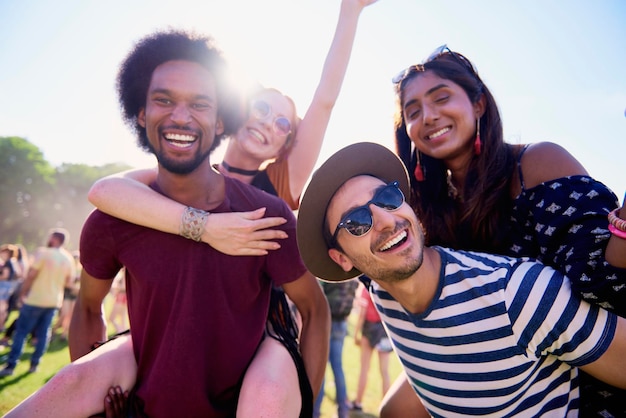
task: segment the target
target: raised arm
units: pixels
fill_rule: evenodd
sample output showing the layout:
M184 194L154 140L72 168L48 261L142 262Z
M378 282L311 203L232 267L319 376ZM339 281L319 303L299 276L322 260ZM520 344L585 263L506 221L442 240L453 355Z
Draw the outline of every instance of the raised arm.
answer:
M349 61L354 41L359 17L363 8L378 0L342 0L339 17L334 36L326 58L320 80L311 103L298 127L294 140L294 144L289 156L289 174L291 192L294 200L298 200L318 158L333 108L337 100L344 78Z
M147 185L156 180L156 169L146 169L128 171L106 177L97 181L92 187L88 195L89 201L103 212L135 224L173 234L179 234L181 221L185 206L158 193ZM286 237L285 231L269 229L284 223L284 218L276 217L264 218L265 207L249 212L210 214L207 218L201 240L219 251L231 255L263 255L270 251L281 247L278 243L270 240L282 239Z

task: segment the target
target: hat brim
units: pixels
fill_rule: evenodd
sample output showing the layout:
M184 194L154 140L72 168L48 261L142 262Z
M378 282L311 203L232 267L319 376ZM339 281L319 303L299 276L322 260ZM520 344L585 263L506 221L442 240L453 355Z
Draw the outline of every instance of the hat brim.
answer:
M304 194L298 211L297 228L297 241L301 256L309 271L318 278L327 281L344 281L355 277L362 273L355 269L346 272L329 257L328 252L329 248L324 239L324 232L327 207L330 201L338 189L349 179L359 175L369 175L379 178L385 182L398 181L401 189L407 199L410 195L409 177L405 166L396 154L380 144L368 142L362 142L350 145L338 151L334 154L315 171Z

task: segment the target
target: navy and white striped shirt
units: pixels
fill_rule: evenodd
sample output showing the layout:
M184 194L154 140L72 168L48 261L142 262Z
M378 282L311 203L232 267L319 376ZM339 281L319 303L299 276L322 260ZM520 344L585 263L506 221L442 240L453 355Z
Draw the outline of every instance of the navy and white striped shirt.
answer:
M576 367L596 361L608 348L615 333L616 317L600 308L581 301L572 295L569 280L558 271L528 259L520 259L433 247L441 254L442 266L440 284L436 296L427 311L418 315L411 314L375 283L371 282L370 292L410 382L434 417L467 416L560 416L577 416L579 392Z

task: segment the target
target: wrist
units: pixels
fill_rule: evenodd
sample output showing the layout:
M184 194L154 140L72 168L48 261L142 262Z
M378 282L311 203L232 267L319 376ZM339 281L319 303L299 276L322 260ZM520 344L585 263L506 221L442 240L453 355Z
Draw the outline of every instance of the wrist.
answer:
M613 209L608 215L609 227L613 227L618 230L626 233L626 220L620 216L620 215L623 210L620 210L620 208Z
M612 235L613 235L619 238L626 240L626 231L619 229L612 224L609 224L608 228Z

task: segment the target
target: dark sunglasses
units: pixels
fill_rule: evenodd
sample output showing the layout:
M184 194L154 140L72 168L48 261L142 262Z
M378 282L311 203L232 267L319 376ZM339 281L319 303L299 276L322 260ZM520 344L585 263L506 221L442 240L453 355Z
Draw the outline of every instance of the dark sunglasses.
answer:
M392 82L397 85L401 83L410 75L416 72L424 72L424 64L431 62L445 55L445 56L449 55L461 65L476 76L476 72L471 62L464 56L449 49L446 43L437 48L420 64L412 65L401 71L397 75L392 78Z
M251 105L251 112L254 117L258 120L262 120L267 118L273 113L271 107L269 103L263 100L255 100ZM288 118L283 116L279 116L274 119L272 124L274 131L277 135L284 136L288 136L291 132L291 124Z
M395 211L402 205L405 200L404 196L399 187L399 181L393 181L377 191L371 200L364 205L360 206L349 211L341 220L336 228L332 238L332 242L336 243L338 232L343 228L347 230L351 235L359 237L364 235L369 232L373 224L373 216L370 207L373 204L387 211Z

